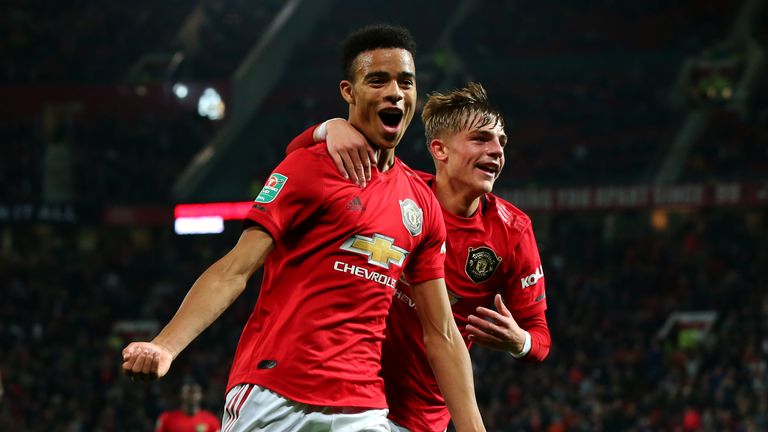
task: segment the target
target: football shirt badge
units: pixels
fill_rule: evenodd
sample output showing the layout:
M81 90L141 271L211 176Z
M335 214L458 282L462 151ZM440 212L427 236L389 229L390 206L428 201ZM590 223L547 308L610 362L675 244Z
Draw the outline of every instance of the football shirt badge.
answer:
M273 173L268 179L255 201L258 203L269 203L273 201L282 189L288 179L287 177L278 173Z
M465 269L466 273L474 283L479 283L487 281L493 274L501 261L501 258L497 256L493 250L487 247L483 246L474 249L470 246Z
M423 224L423 210L411 199L399 200L401 210L402 218L404 225L412 236L417 236L421 233Z

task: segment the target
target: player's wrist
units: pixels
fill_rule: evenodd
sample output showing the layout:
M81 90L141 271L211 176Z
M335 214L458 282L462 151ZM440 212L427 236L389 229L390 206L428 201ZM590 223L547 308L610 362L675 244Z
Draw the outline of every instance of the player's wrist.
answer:
M530 333L524 330L523 329L524 335L524 340L522 348L518 353L513 351L509 353L514 357L518 359L523 357L529 353L531 349L531 343L532 345Z
M150 342L161 350L166 352L173 360L177 357L181 350L177 350L173 348L173 345L161 339L156 338Z
M327 124L329 120L326 120L317 127L313 132L313 139L315 143L321 142L326 140L327 134Z
M313 139L316 143L324 141L327 139L328 130L328 126L331 122L338 121L346 122L346 120L342 118L332 118L325 121L318 126L313 132Z

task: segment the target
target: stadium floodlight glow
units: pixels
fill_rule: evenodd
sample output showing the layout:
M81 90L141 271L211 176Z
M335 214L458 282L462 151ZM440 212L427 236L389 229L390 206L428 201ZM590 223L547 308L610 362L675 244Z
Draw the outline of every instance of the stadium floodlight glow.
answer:
M183 217L175 219L174 226L175 233L180 235L195 234L218 234L224 232L224 221L221 217L215 216L208 216L204 217Z
M252 201L238 202L199 203L181 204L176 205L174 209L174 228L176 233L181 235L186 234L218 234L224 232L224 221L231 220L242 220L254 204Z
M213 216L219 217L225 220L242 220L254 204L254 201L246 201L242 202L229 202L207 203L179 204L174 207L174 215L175 219L184 218L191 218Z
M219 93L213 88L208 87L204 90L198 101L198 114L203 117L206 117L212 120L220 120L224 118L225 110L225 105Z
M176 97L180 99L183 99L187 97L189 93L189 89L185 84L181 83L176 83L175 85L174 83L172 90Z

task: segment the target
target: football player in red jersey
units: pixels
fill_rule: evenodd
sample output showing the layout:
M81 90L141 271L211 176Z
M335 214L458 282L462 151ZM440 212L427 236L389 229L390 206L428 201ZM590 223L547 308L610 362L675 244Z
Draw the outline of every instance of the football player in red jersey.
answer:
M218 432L221 428L221 424L218 418L214 414L209 411L202 409L201 404L203 395L201 386L193 381L182 385L179 396L180 400L181 408L177 410L167 411L163 412L159 417L156 423L155 432Z
M224 432L253 430L290 431L340 430L390 431L383 380L380 376L382 343L385 337L386 319L399 277L407 270L423 331L423 343L458 431L484 431L475 399L469 355L452 315L444 281L445 229L439 204L423 180L394 156L394 151L413 116L416 96L414 44L406 29L375 25L352 34L344 44L344 78L340 84L340 93L349 106L349 122L362 132L378 159L366 189L362 190L340 175L322 146L295 151L275 168L245 219L243 233L234 249L204 272L190 290L175 315L152 342L132 342L123 351L123 371L135 377L165 376L174 358L242 293L250 276L263 265L264 277L257 304L240 337L229 378L223 426Z
M546 306L543 271L530 219L513 205L490 193L504 165L504 147L507 141L502 114L490 105L485 91L481 85L471 82L466 88L430 95L422 114L428 146L436 167L436 175L420 173L437 197L441 205L448 235L446 261L446 282L455 319L468 346L474 342L492 349L507 352L521 361L540 362L548 355L551 340L545 316ZM451 419L419 338L420 329L409 283L401 279L388 319L387 339L384 345L382 366L393 429L404 431L444 431ZM364 185L367 170L362 164L370 159L359 132L343 120L334 120L306 131L291 143L287 151L309 146L316 140L328 139L328 149L338 169Z

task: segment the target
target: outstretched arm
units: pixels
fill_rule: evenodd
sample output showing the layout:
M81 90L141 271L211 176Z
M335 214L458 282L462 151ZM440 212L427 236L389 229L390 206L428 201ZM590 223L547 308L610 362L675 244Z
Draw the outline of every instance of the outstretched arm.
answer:
M435 279L412 286L417 312L423 328L423 335L427 356L437 379L441 392L445 399L457 431L485 431L475 397L472 370L468 351L454 320L444 281L443 279Z
M273 245L273 237L255 226L245 230L232 250L208 268L197 280L190 289L173 318L151 342L132 342L123 351L123 372L137 378L160 378L167 373L172 362L184 348L224 312L229 305L242 293L250 276L262 266Z
M371 166L376 164L377 160L376 153L368 143L364 135L342 118L333 118L317 126L312 126L293 139L286 149L286 155L300 148L308 148L319 142L325 141L327 145L327 150L340 174L364 188L371 177Z

